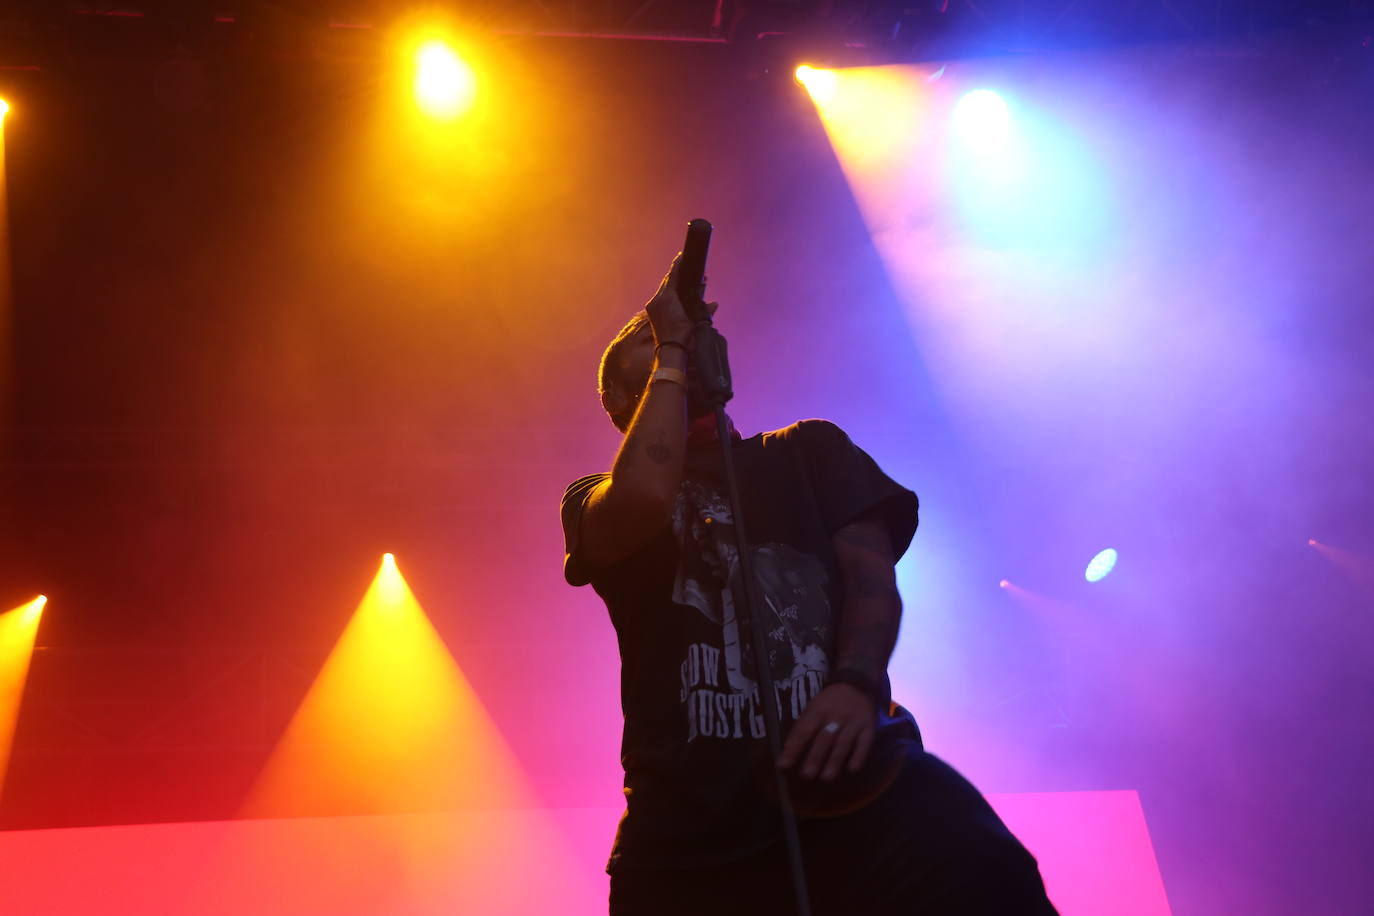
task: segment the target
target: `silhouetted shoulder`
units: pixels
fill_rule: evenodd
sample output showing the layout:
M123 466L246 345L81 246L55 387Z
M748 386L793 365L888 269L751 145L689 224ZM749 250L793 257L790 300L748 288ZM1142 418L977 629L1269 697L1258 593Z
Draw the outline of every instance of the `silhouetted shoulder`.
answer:
M578 554L579 535L582 513L588 499L597 488L610 478L609 473L603 472L582 477L571 483L566 489L561 501L560 512L565 542L564 574L570 585L581 586L590 582L590 572L584 566Z
M804 453L810 480L828 530L832 535L842 527L861 518L876 517L883 521L891 539L895 556L900 557L910 543L918 524L919 504L915 493L890 478L870 455L855 444L844 430L828 419L804 419L772 434L799 445Z

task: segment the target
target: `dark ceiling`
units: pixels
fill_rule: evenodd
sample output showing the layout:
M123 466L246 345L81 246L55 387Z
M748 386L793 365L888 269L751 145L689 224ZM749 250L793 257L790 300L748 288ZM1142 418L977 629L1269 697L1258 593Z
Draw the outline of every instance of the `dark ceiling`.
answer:
M873 61L1064 50L1155 42L1233 42L1262 37L1275 31L1299 31L1330 38L1347 54L1368 53L1374 6L1369 0L1128 0L851 0L486 0L419 4L401 0L134 0L125 3L106 0L17 0L0 13L0 68L57 69L88 57L239 54L278 56L366 56L380 49L379 34L418 11L447 18L460 27L480 31L571 38L728 42L754 53L761 46L782 46L786 54L831 55ZM765 54L756 58L763 67L773 58Z

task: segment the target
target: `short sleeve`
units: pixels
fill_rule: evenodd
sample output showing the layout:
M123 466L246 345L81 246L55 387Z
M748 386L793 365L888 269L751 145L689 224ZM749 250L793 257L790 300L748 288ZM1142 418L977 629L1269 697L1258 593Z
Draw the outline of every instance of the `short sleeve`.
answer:
M578 557L579 532L582 513L591 494L601 483L609 478L609 473L599 473L580 478L569 485L562 498L560 511L565 543L564 575L569 584L576 586L587 585L591 578Z
M878 513L889 530L895 558L900 558L908 547L918 525L918 500L916 494L891 479L868 454L854 444L843 430L827 420L806 420L798 424L813 486L827 532L832 535L841 528L863 516Z

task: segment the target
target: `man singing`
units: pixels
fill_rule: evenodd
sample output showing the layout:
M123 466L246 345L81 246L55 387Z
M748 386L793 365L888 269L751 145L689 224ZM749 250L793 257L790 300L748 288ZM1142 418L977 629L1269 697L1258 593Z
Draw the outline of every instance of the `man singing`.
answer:
M886 667L897 637L902 607L893 569L917 527L917 496L893 481L834 424L818 419L732 442L768 644L770 671L757 672L738 600L743 590L713 411L690 365L693 327L676 292L676 260L654 296L606 348L600 368L601 402L624 437L610 471L575 480L564 494L565 576L572 585L592 584L606 604L619 641L624 728L622 750L627 806L609 859L611 916L781 916L795 911L760 703L776 703L785 737L781 759L796 807L813 912L818 916L886 916L890 914L1053 914L1035 862L968 781L923 749L914 718L891 700Z

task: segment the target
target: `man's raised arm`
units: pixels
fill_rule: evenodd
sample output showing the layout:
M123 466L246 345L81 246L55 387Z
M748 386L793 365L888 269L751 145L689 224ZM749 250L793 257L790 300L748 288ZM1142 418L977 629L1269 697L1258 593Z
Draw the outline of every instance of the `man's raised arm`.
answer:
M676 281L679 259L675 261L646 308L650 324L627 341L614 386L608 384L605 396L610 408L634 405L634 412L608 478L589 495L581 517L579 540L582 561L590 567L605 568L626 558L669 523L682 477L688 423L686 371L693 327L676 292Z

